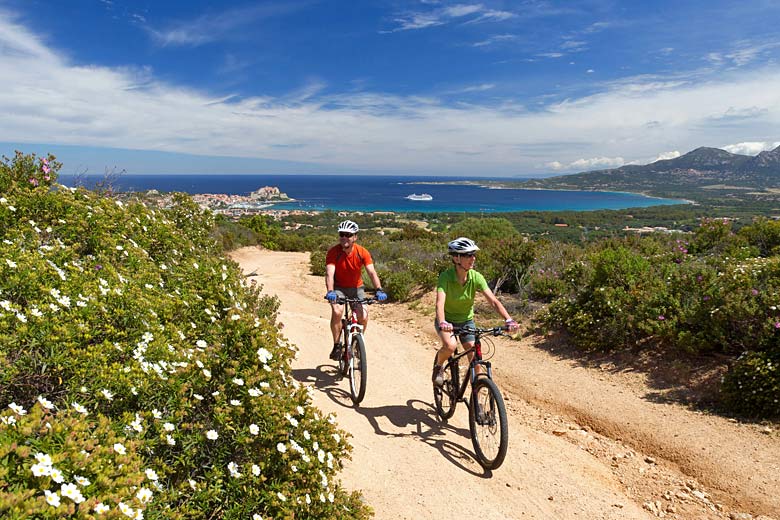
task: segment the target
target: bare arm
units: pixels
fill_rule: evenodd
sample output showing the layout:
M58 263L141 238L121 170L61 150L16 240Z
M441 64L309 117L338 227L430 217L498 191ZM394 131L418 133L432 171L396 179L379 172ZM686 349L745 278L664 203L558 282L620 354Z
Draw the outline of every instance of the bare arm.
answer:
M335 264L326 264L326 290L329 291L335 290L334 289Z
M506 310L502 303L498 300L490 288L489 287L482 291L487 300L496 311L500 315L507 321L512 319L508 312Z
M365 268L373 284L374 288L381 288L382 286L373 264L366 264Z
M446 293L443 291L438 291L437 289L435 306L436 314L436 318L440 324L441 323L445 322L445 313L444 309L446 297Z

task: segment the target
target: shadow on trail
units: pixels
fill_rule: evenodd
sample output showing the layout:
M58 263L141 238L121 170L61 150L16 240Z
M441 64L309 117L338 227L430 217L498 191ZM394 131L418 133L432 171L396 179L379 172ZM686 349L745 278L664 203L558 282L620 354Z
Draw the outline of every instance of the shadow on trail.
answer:
M298 382L313 384L315 388L321 391L336 403L344 407L352 408L353 404L350 396L348 380L340 374L337 367L332 365L320 365L312 369L297 369L292 371L293 376Z
M362 407L356 408L356 412L365 417L374 429L377 435L397 437L401 438L406 437L421 441L437 450L454 465L464 471L476 476L491 477L490 473L481 473L475 471L465 463L476 460L473 453L457 443L443 438L446 435L455 435L463 439L470 439L470 433L468 429L456 427L447 423L441 423L437 418L430 404L419 400L408 400L405 405L391 405L375 407ZM392 432L384 430L380 423L384 418L398 429L409 427L406 432Z
M293 370L292 375L299 382L313 385L335 403L347 408L353 408L356 413L365 417L377 435L402 438L406 437L418 440L435 449L454 465L462 470L479 477L490 478L493 474L489 471L475 471L468 463L476 461L472 451L451 440L447 440L444 436L456 436L467 443L470 439L469 429L456 427L448 423L443 423L439 421L430 403L417 400L408 400L405 405L391 405L375 407L354 406L350 397L347 380L340 375L336 367L332 365L320 365L315 368ZM404 432L388 431L381 426L386 421Z

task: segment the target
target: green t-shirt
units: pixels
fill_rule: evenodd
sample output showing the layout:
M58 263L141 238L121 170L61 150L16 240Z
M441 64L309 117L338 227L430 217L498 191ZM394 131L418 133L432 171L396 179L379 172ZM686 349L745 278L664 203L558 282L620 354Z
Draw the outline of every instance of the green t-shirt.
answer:
M473 319L474 315L474 310L473 308L476 292L488 289L487 283L483 275L472 269L468 271L466 282L462 286L458 281L456 275L455 267L454 266L440 273L438 280L437 287L437 292L442 291L446 294L444 309L445 311L445 320L451 323L462 323Z

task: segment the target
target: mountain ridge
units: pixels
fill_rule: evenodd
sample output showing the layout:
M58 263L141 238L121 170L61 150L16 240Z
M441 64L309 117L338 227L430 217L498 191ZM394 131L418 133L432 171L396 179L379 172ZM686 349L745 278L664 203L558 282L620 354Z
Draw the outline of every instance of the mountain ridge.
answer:
M772 150L761 152L755 156L736 154L717 148L699 147L677 158L660 160L644 165L626 165L618 168L587 171L543 179L535 179L523 182L524 187L555 189L570 189L602 191L628 191L654 195L706 199L714 195L723 196L726 191L730 197L740 192L743 198L748 191L751 197L762 196L775 198L779 195L773 190L780 192L780 146Z

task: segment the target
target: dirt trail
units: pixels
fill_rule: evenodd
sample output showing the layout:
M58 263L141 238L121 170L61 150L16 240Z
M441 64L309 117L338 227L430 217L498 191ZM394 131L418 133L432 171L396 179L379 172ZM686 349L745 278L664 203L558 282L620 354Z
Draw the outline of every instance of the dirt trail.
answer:
M499 339L494 357L495 379L504 394L509 412L510 445L506 461L500 469L486 474L474 459L469 433L467 411L461 404L448 425L439 424L432 408L430 366L437 344L426 305L413 312L406 304L373 305L366 340L368 348L368 391L359 408L352 407L346 382L337 377L334 362L329 360L329 308L323 299L324 279L309 275L308 255L243 248L231 254L250 278L281 299L280 317L285 335L300 349L293 367L296 379L314 388L314 404L326 413L335 413L340 427L352 434L353 455L341 475L343 486L361 491L380 519L440 518L454 513L489 519L645 519L649 518L710 519L780 518L780 436L774 428L732 422L725 418L704 415L674 404L652 402L642 377L591 368L534 346L539 339L531 336L520 341Z

